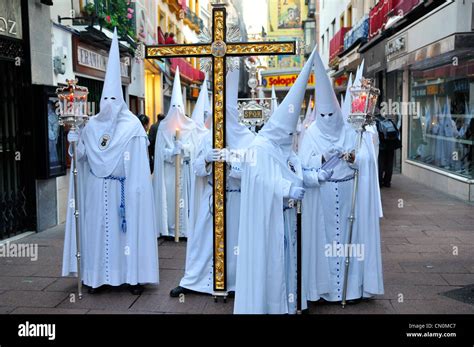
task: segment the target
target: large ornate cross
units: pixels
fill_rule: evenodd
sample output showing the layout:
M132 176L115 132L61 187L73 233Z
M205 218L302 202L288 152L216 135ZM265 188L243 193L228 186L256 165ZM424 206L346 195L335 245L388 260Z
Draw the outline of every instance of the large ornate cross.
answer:
M221 149L225 147L225 90L226 56L241 56L295 54L295 42L290 41L280 42L251 42L245 43L239 42L231 43L226 41L226 10L223 4L213 4L212 19L212 43L160 45L146 47L146 59L178 57L212 57L213 75L213 147ZM225 230L226 220L225 209L226 195L226 183L225 162L213 162L213 209L214 213L213 220L213 233L214 279L214 290L215 294L226 292L226 235Z

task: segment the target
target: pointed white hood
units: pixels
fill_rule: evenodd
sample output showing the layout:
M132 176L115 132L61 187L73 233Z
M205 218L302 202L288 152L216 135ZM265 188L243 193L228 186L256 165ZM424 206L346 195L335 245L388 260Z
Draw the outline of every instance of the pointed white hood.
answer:
M237 105L238 101L238 88L240 72L237 68L234 70L229 72L226 77L226 148L231 149L243 149L248 147L255 137L255 135L245 126L239 123L238 118L238 109Z
M111 174L116 167L120 159L123 158L123 152L130 139L135 136L147 136L138 119L128 109L123 97L121 81L120 56L117 33L115 29L109 53L105 78L100 103L100 111L96 116L92 117L85 127L82 134L82 139L86 148L88 161L94 175L98 177L105 177Z
M115 28L114 31L108 58L106 72L100 103L100 112L96 117L96 119L106 124L110 134L113 130L114 132L117 119L117 116L122 109L126 109L127 107L123 97L121 78L120 56L118 42L117 32Z
M207 75L201 86L200 94L199 95L192 113L191 117L198 127L204 127L204 120L206 108L206 98L208 98L207 81Z
M258 135L264 137L277 144L278 144L285 154L289 155L291 151L293 140L293 135L296 131L297 122L300 115L302 102L304 98L305 92L312 68L314 58L317 54L315 48L300 73L293 86L292 86L282 102L271 116L269 121L264 126Z
M186 141L187 138L196 127L195 121L185 115L180 77L179 66L176 69L169 110L165 118L160 122L159 129L163 134L167 142L170 143L173 141L176 134L176 130L179 129L181 140Z
M330 81L320 57L319 53L314 59L316 86L315 121L313 126L309 128L309 129L323 146L321 148L326 148L331 146L334 144L342 144L344 141L344 122L340 106Z
M311 117L313 113L313 109L311 105L312 101L312 96L310 96L308 103L308 105L305 116L303 124L305 124L312 119L311 118Z
M272 85L272 89L271 96L272 100L271 101L271 114L273 114L276 110L278 107L278 101L277 99L274 85Z
M341 106L341 110L345 123L347 123L350 111L350 104L351 100L350 93L350 88L352 87L353 83L352 78L352 74L350 74L347 84L344 100Z
M354 77L353 85L355 86L359 86L361 85L361 81L363 76L363 72L365 63L365 60L362 60L361 64L359 65L357 69L355 79Z
M204 119L206 128L210 129L212 125L212 106L209 97L209 95L206 95L205 101L204 114L205 115Z

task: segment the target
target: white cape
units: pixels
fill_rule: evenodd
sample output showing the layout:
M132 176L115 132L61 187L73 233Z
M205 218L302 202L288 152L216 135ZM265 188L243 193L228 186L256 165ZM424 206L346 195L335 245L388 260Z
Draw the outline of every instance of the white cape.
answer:
M156 226L152 188L147 150L148 140L137 118L130 114L130 118L122 118L122 122L127 121L128 127L134 127L140 135L131 137L125 146L121 159L111 174L113 176L99 177L93 174L87 158L88 150L80 138L78 145L78 173L80 197L80 216L82 255L82 276L84 284L95 288L105 284L116 286L126 283L133 285L140 283L159 283L157 240L155 236ZM74 207L70 205L67 211L67 215L63 257L62 275L67 276L77 274ZM120 215L122 184L117 178L123 178L126 229L122 229L123 220ZM72 178L71 174L69 197L69 202L74 200ZM87 124L83 131L87 132Z

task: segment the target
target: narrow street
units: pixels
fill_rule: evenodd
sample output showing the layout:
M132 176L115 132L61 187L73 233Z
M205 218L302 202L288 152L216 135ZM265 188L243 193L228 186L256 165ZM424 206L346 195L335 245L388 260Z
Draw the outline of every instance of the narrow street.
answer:
M385 216L382 222L382 242L385 294L381 297L347 306L344 310L339 305L322 303L311 304L310 312L316 314L341 314L415 313L422 314L474 313L474 206L423 186L401 175L396 175L391 188L381 190ZM164 313L208 314L233 313L233 299L215 304L211 296L186 294L183 301L169 297L169 291L178 284L184 270L186 244L160 240L159 250L160 264L160 283L158 287L148 286L141 296L132 296L126 287L91 295L86 293L81 301L71 302L69 294L76 291L76 282L74 278L60 278L63 246L63 224L44 232L33 234L15 242L25 244L38 244L38 260L32 261L28 258L0 258L0 313L29 314L70 313L74 314L115 313L141 313L145 314Z

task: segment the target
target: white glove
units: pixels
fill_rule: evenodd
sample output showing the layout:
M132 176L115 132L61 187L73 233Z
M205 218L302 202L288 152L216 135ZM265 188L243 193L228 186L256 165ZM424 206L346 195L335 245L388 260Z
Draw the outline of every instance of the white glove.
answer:
M319 183L321 183L327 181L333 174L333 170L329 171L329 172L325 170L320 170L318 173L318 179Z
M78 142L79 140L79 131L75 130L70 130L68 133L67 138L69 143Z
M210 149L207 153L205 159L205 161L209 163L221 160L221 150L219 149L217 149L213 148L215 149Z
M305 189L301 187L295 187L292 185L289 192L289 198L297 200L302 200L303 198L305 193Z
M339 154L339 151L333 147L326 151L323 155L325 161L327 161L332 157L335 155Z
M220 157L221 161L227 161L231 159L230 151L226 148L224 148L221 150Z
M174 143L174 147L172 151L172 155L177 155L181 153L183 149L183 145L181 141L175 141Z

